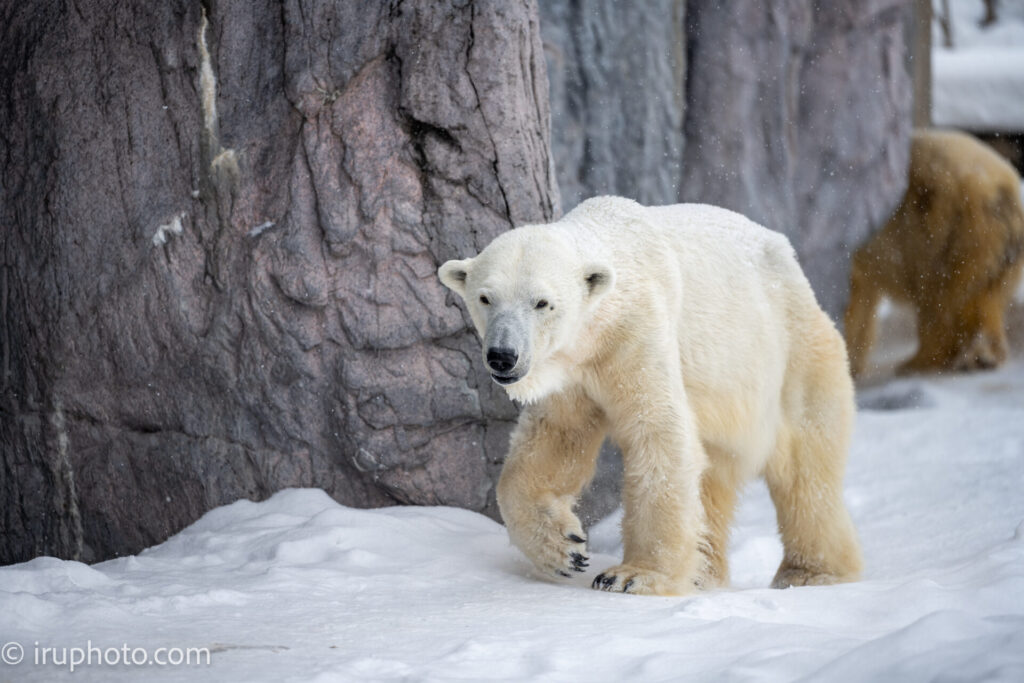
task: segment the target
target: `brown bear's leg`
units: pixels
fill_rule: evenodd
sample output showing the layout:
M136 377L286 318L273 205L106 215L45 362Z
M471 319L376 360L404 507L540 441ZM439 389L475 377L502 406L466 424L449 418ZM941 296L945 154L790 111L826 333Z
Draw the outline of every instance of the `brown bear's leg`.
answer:
M833 343L825 330L817 340L812 340L800 351L805 357L799 362L807 368L805 377L792 379L803 384L786 389L785 415L775 451L765 470L765 478L775 507L785 556L771 585L777 588L797 585L826 584L856 580L861 572L861 556L856 533L842 497L842 482L855 409L852 386L837 334Z
M568 392L553 396L524 409L512 438L509 452L497 488L497 498L501 514L513 543L545 574L567 576L573 571L583 571L586 566L586 540L582 526L573 509L580 492L593 476L599 449L606 432L604 416L598 407L580 393Z
M989 290L978 295L967 305L967 309L961 314L964 330L959 339L960 344L957 353L950 361L950 366L957 371L969 371L995 368L1006 359L1007 351L1007 343L1002 321L1002 304L996 292Z
M937 370L949 367L960 347L963 333L954 310L959 311L960 307L954 302L944 302L937 296L935 303L916 306L917 318L918 348L914 356L902 364L897 370L898 374L904 374Z
M996 367L1004 362L1008 356L1009 350L1004 321L1005 311L1011 300L1019 280L1021 269L1018 265L1005 273L1003 277L992 286L974 298L968 305L968 311L965 316L970 315L970 328L964 345L955 361L955 368L964 370L985 369Z
M850 360L850 369L854 377L860 377L866 369L867 362L876 334L876 309L881 297L881 291L864 270L858 267L855 261L851 268L851 279L850 300L844 316L844 332Z

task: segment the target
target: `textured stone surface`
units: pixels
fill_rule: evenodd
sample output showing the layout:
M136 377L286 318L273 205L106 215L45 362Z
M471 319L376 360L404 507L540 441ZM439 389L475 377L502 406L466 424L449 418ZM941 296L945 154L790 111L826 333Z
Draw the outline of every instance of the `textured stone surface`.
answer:
M837 320L847 301L850 252L885 221L905 190L911 117L912 86L906 65L904 27L911 18L908 0L873 0L869 2L814 3L809 0L773 0L761 3L706 3L690 0L687 21L689 63L683 200L708 202L733 209L789 236L823 307Z
M510 226L553 218L558 202L549 156L547 87L536 8L530 0L462 3L259 0L249 3L80 1L76 3L6 3L0 14L0 130L2 134L0 382L0 563L46 554L92 560L134 551L168 536L213 506L291 486L319 486L345 504L445 503L494 513L492 483L516 410L485 378L465 316L434 278L438 262L473 253Z
M716 204L736 210L790 236L822 304L837 320L847 297L849 252L886 219L904 191L910 126L911 84L905 58L904 26L910 19L910 0L817 3L807 0L713 3L691 0L684 11L676 2L616 3L611 1L541 0L542 26L552 91L553 149L565 209L587 196L612 192L650 204L690 201Z
M210 507L241 497L260 498L283 486L319 486L349 504L449 503L494 513L492 488L515 410L480 371L477 344L460 309L433 278L437 262L473 253L511 225L551 219L561 210L552 170L556 161L566 209L592 194L614 192L651 204L694 199L730 206L790 235L823 302L835 315L845 300L847 251L883 219L902 193L911 106L902 28L909 0L818 4L805 0L734 3L543 0L543 27L531 0L447 3L263 0L247 3L123 3L85 0L75 3L6 3L0 10L0 451L0 563L45 553L91 560L139 549L172 533ZM613 499L614 465L606 459L588 510L604 509ZM540 27L551 75L555 154L549 158L547 90Z
M541 0L541 26L550 84L553 127L553 152L564 210L568 211L585 198L600 194L626 195L646 204L670 203L678 197L682 169L685 66L685 0L654 0L638 4L613 0Z

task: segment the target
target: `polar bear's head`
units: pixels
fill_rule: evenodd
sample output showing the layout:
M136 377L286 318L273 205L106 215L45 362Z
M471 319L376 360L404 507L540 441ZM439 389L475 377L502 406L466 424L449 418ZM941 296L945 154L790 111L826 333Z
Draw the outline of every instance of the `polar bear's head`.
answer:
M438 270L441 282L462 297L482 342L483 360L494 381L503 386L511 398L525 402L536 401L563 387L570 368L577 362L583 328L598 302L614 285L614 273L610 265L583 259L566 239L543 226L528 226L505 233L497 238L475 258L448 261Z

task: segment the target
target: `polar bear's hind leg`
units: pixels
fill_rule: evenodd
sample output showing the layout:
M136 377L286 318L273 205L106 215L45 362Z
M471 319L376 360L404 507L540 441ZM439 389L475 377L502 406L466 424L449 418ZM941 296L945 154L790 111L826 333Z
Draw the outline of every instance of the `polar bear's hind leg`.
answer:
M724 454L717 456L712 447L708 447L711 464L703 473L701 481L701 496L706 518L706 528L699 548L704 557L703 566L697 577L698 588L709 589L729 585L728 550L729 533L733 518L739 485L737 475L727 463L731 462L730 456Z
M842 482L855 409L852 385L846 366L846 358L839 334L829 324L799 352L804 369L793 374L790 381L803 383L785 390L784 420L773 455L766 466L765 477L775 508L785 556L771 585L777 588L802 585L822 585L856 580L860 575L862 563L856 532L842 498Z

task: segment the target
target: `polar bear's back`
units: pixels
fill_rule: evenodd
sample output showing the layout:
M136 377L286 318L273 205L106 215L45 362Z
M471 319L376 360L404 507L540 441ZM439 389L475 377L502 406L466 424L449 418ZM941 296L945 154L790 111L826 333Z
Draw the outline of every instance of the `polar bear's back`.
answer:
M658 206L644 206L630 199L611 196L601 196L584 201L563 218L565 223L588 227L597 232L602 240L611 242L615 247L651 245L662 249L667 243L680 244L680 240L699 241L706 250L715 251L736 249L750 253L767 248L792 251L787 238L780 233L765 228L739 213L717 206L694 203L686 203ZM709 241L721 246L710 246Z
M787 238L780 233L767 229L739 213L716 206L701 204L677 204L642 208L648 220L652 238L664 244L673 244L684 258L693 252L702 260L723 258L731 262L739 259L753 267L762 259L768 257L772 264L779 259L795 261L795 255Z
M586 200L564 218L565 223L581 227L586 234L581 243L591 240L601 243L621 270L637 266L658 268L658 264L670 259L690 273L685 279L690 287L700 283L716 287L727 287L750 296L759 291L783 289L803 299L813 294L796 258L794 251L786 236L757 224L741 214L716 206L701 204L681 204L645 207L629 199L607 196ZM671 278L672 273L657 273L660 279ZM651 274L638 274L640 278Z

